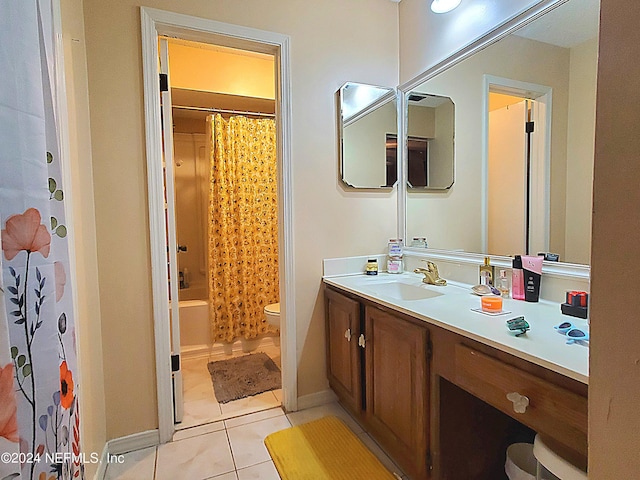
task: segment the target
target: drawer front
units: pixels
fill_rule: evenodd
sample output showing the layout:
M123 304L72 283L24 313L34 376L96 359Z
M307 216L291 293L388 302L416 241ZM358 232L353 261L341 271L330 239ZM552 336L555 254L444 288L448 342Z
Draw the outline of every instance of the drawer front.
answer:
M578 452L587 455L587 399L577 394L461 344L455 344L455 378L458 385L488 403L538 432L549 436Z

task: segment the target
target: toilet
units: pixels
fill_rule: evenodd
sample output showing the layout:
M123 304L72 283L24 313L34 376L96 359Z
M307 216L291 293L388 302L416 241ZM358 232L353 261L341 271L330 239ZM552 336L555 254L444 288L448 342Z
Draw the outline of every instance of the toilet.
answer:
M271 325L276 328L280 329L280 302L264 306L264 312L265 320ZM243 352L247 353L256 349L260 344L260 338L250 339L241 338L242 348ZM280 344L280 338L278 333L267 333L267 337L272 337L274 345L279 346Z
M277 328L280 328L280 303L273 303L275 304L266 305L264 308L264 312L267 323Z

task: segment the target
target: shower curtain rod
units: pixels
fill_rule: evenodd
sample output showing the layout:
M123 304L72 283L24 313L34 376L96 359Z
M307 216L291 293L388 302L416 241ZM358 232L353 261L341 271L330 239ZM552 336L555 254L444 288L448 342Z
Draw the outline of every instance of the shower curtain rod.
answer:
M172 108L197 111L216 113L246 115L266 117L275 117L275 113L252 112L248 111L242 111L223 109L210 108L200 107L186 106L176 105L172 105Z

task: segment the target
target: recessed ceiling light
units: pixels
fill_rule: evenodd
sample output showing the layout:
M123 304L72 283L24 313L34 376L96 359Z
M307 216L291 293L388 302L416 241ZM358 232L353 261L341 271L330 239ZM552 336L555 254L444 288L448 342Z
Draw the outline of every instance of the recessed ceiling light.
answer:
M435 13L446 13L456 8L461 2L461 0L433 0L431 4L431 10Z

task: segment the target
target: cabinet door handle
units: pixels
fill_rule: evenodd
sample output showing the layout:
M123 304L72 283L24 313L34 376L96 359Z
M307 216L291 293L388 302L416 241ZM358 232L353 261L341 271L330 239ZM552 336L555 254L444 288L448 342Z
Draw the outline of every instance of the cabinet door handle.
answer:
M351 330L349 327L345 332L344 336L350 343L352 337Z
M364 334L361 334L359 337L358 341L358 345L363 348L365 348L365 339Z
M511 392L506 395L507 399L513 403L513 408L515 413L521 413L519 414L525 413L527 408L529 405L529 398L516 392Z

